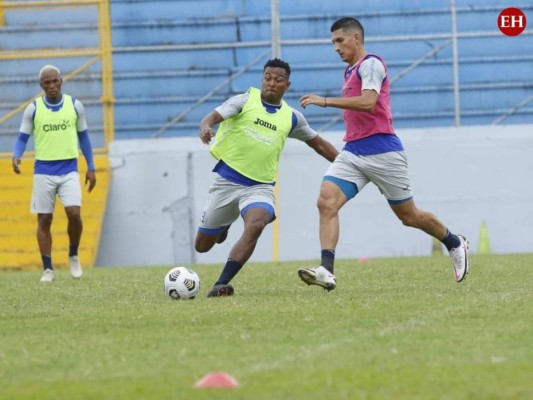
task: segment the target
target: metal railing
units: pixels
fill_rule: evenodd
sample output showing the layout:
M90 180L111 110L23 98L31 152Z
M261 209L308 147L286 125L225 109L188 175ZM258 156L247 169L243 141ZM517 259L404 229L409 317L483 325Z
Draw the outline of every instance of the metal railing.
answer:
M268 50L263 52L249 63L233 74L227 79L218 85L212 90L205 95L200 98L194 103L181 112L180 114L174 117L166 124L153 134L150 136L154 138L160 137L162 133L179 122L190 112L208 100L214 95L220 91L221 89L229 84L249 69L257 64L269 54L271 50Z
M95 23L98 29L99 41L99 47L56 49L41 48L31 49L4 50L0 51L0 60L45 59L79 57L93 57L62 78L65 81L69 81L83 72L98 61L102 63L101 73L102 85L102 95L101 99L103 111L103 126L105 149L110 141L114 139L113 82L112 55L111 31L110 0L53 0L49 1L0 1L0 22L4 22L5 10L65 8L78 8L97 7L98 19ZM37 97L43 94L40 92L0 118L0 124L4 123L20 112Z
M287 19L309 18L309 16L292 16L281 19L275 15L257 18L272 23L272 40L254 41L138 46L118 46L113 48L110 41L111 31L109 8L109 0L71 0L33 1L21 2L0 0L0 10L29 7L89 7L97 5L99 9L98 25L100 38L99 48L75 48L67 49L0 51L0 60L17 59L74 57L85 56L93 58L67 76L65 81L84 71L98 59L102 59L102 87L103 93L101 99L104 112L103 130L106 144L114 138L115 129L113 107L115 100L113 96L113 75L111 61L112 54L173 52L224 49L258 48L258 61L271 51L272 56L279 56L282 48L293 46L322 45L331 45L330 39L301 39L281 40L280 25ZM459 102L459 93L461 89L458 77L459 63L456 46L459 40L474 38L494 38L502 35L497 31L458 32L455 26L456 12L470 12L471 8L457 8L454 0L450 0L450 8L434 10L412 10L402 11L409 15L413 14L428 13L450 14L451 25L449 33L377 36L368 37L365 41L369 43L418 42L437 40L442 42L391 77L391 83L397 82L428 61L449 45L452 45L453 89L454 97L453 118L455 125L461 124L461 108ZM197 99L169 121L164 123L157 129L153 130L152 137L160 137L164 132L186 120L188 115L195 109L215 96L218 92L258 62L255 59ZM498 124L527 107L532 102L532 95L505 110L493 123ZM340 120L341 116L333 116L319 128L320 132L328 129ZM497 6L476 6L474 11L482 11L493 12L499 10ZM395 11L369 13L366 17L395 15ZM20 107L0 119L0 124L20 111ZM272 12L279 8L277 4L279 0L272 0ZM522 36L533 36L533 30L525 30ZM0 11L0 23L3 16Z

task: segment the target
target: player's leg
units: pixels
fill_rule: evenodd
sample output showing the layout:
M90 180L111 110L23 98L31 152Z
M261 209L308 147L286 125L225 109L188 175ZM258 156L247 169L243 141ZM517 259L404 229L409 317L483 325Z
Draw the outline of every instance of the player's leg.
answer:
M73 278L78 279L83 275L83 272L79 258L78 252L83 230L83 224L81 216L81 204L82 200L81 189L79 174L76 172L71 172L62 178L58 190L58 195L64 207L67 218L67 231L69 239L69 249L68 258L71 275Z
M390 152L373 156L366 157L365 161L368 165L366 170L372 182L376 184L388 201L391 208L395 214L405 226L419 229L441 241L449 251L454 269L455 280L459 282L463 279L468 271L468 260L467 253L468 243L464 237L451 233L443 223L432 213L418 208L413 199L413 194L408 173L408 165L406 156L404 152Z
M51 227L53 220L53 214L55 206L56 186L56 177L39 174L35 174L33 180L33 184L31 206L31 212L37 215L37 230L36 235L43 266L43 274L41 278L41 282L50 282L55 279L51 254L52 248L52 242Z
M37 219L38 224L37 231L37 237L39 248L41 255L51 255L52 244L51 227L53 219L53 214L47 214L38 214Z
M244 187L228 181L221 177L217 177L214 181L209 190L207 201L203 209L200 222L195 239L195 250L200 253L208 252L215 244L223 242L226 238L230 226L239 216L239 200L240 194Z
M327 175L322 182L319 195L317 202L317 206L319 211L319 236L322 249L335 249L337 245L339 237L339 212L342 207L355 194L352 194L356 189L352 183L345 180L340 179ZM348 191L352 192L347 196L347 194Z
M231 250L225 265L219 277L208 294L208 297L232 296L234 292L233 286L228 283L236 276L253 253L257 244L258 240L266 226L275 219L274 207L275 197L272 185L265 184L248 187L242 190L239 203L240 213L244 222L244 231Z
M67 231L69 238L69 249L68 258L71 275L73 278L78 279L83 275L83 271L78 253L79 246L83 230L83 225L81 217L81 207L77 206L68 206L64 208L68 220Z
M223 243L226 239L229 231L230 225L228 225L223 227L210 229L211 228L199 228L196 234L195 243L195 250L200 253L208 252L216 244Z
M334 275L334 268L335 250L339 237L339 210L348 200L341 187L346 185L351 186L351 183L334 178L326 175L321 185L319 197L317 202L317 206L319 211L319 233L321 248L321 265L309 268L300 268L297 273L301 280L309 285L318 285L329 291L335 289L336 285L336 279Z
M83 224L81 216L81 207L77 206L66 206L65 209L65 213L67 217L68 224L67 225L67 231L69 239L69 256L73 256L78 254L78 250L83 230Z
M348 151L343 151L329 167L325 174L321 185L319 197L317 203L320 220L320 239L322 251L327 250L334 252L338 242L339 236L339 211L347 202L356 196L358 192L362 190L369 181L368 179L360 169L358 165L358 158ZM333 274L333 265L329 265L328 260L322 257L323 265Z
M415 204L413 198L410 198L401 203L388 203L395 214L405 226L416 228L421 230L439 240L443 240L447 233L447 229L441 221L433 214L418 208Z
M405 226L416 228L421 230L442 242L449 251L454 272L454 278L457 282L461 282L465 277L468 272L469 263L468 258L468 242L464 236L454 234L432 213L419 209L412 198L400 204L390 204L393 211Z
M298 276L309 285L318 285L329 291L336 287L336 279L334 275L334 267L335 251L339 237L339 210L366 185L368 180L359 170L352 159L353 154L343 151L330 166L323 179L317 204L319 211L319 232L321 247L321 265L316 267L298 269Z
M41 213L37 215L37 239L43 267L43 274L41 278L41 282L49 282L55 279L51 254L52 246L52 242L51 227L53 219L53 214L49 213L41 214Z
M245 264L253 253L257 244L257 242L264 229L273 219L274 210L268 205L261 204L257 205L252 204L246 210L243 215L244 229L242 234L229 253L229 258L238 261L241 265Z

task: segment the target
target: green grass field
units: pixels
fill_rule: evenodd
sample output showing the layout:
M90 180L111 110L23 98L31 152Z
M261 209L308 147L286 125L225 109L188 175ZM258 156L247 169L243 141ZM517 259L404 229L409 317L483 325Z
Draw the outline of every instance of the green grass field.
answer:
M202 291L196 300L174 301L164 295L162 288L163 277L170 268L88 269L82 279L75 282L66 271L59 271L53 284L40 284L38 272L0 272L1 311L0 328L0 399L11 399L362 399L533 399L533 255L472 256L471 273L463 283L455 284L448 257L373 259L366 263L338 260L336 267L338 288L330 293L301 283L295 270L309 263L248 264L233 282L236 292L233 298L205 298L221 266L198 265L193 268L202 277ZM231 389L197 389L192 386L208 372L223 371L238 379L240 387Z

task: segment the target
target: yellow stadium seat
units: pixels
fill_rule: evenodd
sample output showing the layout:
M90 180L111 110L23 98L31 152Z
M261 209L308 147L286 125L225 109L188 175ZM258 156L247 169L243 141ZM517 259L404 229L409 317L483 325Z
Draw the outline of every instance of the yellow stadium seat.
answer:
M11 270L20 269L37 270L42 268L41 260L36 237L36 215L30 213L30 205L33 170L33 159L29 157L23 159L21 175L15 175L12 170L10 157L0 158L0 270ZM80 259L84 268L93 267L96 261L110 183L110 172L108 156L104 154L97 154L95 158L97 184L92 193L83 192L82 215L84 227L79 250ZM56 205L52 227L53 247L51 252L55 269L68 269L68 248L67 221L62 205L59 200ZM80 168L80 179L83 186L85 178L85 168ZM80 164L85 165L82 160Z

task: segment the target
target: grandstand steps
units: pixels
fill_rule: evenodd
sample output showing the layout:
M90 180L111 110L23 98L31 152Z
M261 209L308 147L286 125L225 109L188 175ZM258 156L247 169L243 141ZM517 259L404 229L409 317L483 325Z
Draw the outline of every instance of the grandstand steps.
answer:
M11 158L0 158L0 270L26 269L31 270L40 270L42 266L36 237L37 221L36 215L30 213L30 205L33 177L33 161L30 157L23 158L22 171L21 175L14 175L11 166ZM95 156L97 184L92 193L82 192L82 208L83 232L79 250L79 254L83 267L93 267L96 261L110 183L110 174L109 161L107 155L103 154ZM60 269L68 268L68 254L69 242L67 232L67 219L59 199L56 204L52 226L52 257L55 268ZM80 180L85 189L85 170L81 169Z
M121 0L111 2L113 53L114 119L117 139L149 137L177 115L188 112L182 120L164 134L168 137L196 135L199 120L229 96L245 91L249 86L259 86L264 59L222 89L207 101L189 112L189 107L246 65L271 45L270 2L243 0L196 0ZM292 66L291 87L287 94L290 104L297 105L297 94L312 92L331 97L340 95L343 67L328 38L331 21L342 15L359 15L368 33L366 51L380 54L387 62L390 79L395 127L399 129L435 126L454 126L454 95L453 48L449 40L450 4L448 0L435 0L424 5L414 0L406 1L391 7L390 1L378 0L362 5L339 2L295 2L280 3L282 55ZM499 33L493 20L502 8L496 1L477 1L457 5L457 15L461 125L489 124L522 102L531 92L532 56L530 51L531 31L511 39ZM95 8L39 10L21 11L6 9L1 40L5 51L42 47L42 36L59 48L98 47ZM0 86L10 95L0 102L0 118L39 91L35 77L42 64L40 59L10 60L0 62ZM103 132L103 114L101 110L101 67L95 64L64 85L64 91L78 97L84 105L91 133ZM311 107L303 111L314 127L339 115L338 110ZM88 60L84 56L59 59L56 63L64 73L71 72ZM530 105L509 116L505 123L529 123L533 110ZM17 132L21 120L18 116L7 121L0 126L0 148L2 134ZM409 73L404 71L424 57L424 61ZM52 17L56 24L36 23ZM289 44L304 40L313 40L309 43ZM343 129L342 124L336 124L331 129ZM532 10L532 5L524 5L524 10Z

